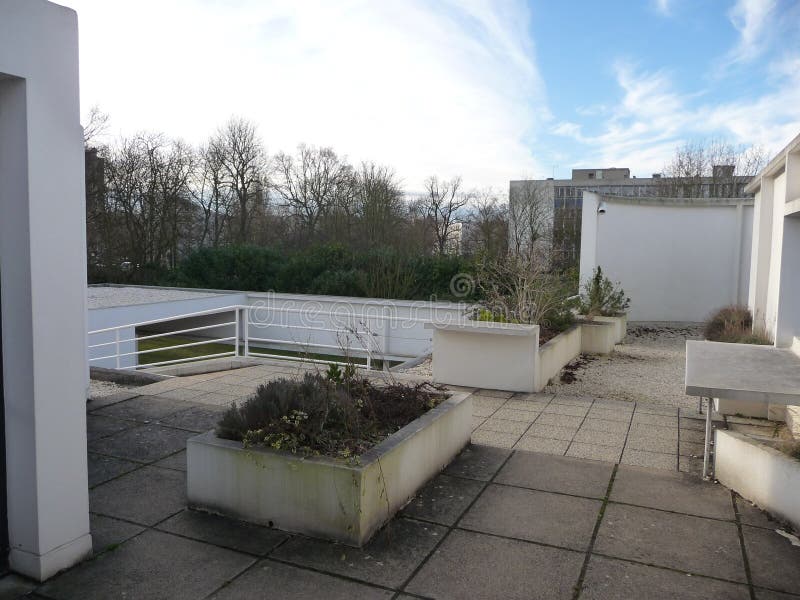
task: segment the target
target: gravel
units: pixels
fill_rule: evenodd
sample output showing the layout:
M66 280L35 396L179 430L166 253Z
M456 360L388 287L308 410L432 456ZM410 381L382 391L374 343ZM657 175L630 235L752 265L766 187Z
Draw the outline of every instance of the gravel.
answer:
M607 356L583 357L573 363L575 382L565 383L555 380L543 391L571 395L622 400L671 407L676 407L697 410L697 399L686 395L684 391L685 359L685 340L690 339L702 339L702 327L698 325L674 326L652 326L643 325L629 327L628 334L622 344L615 346L615 352Z
M111 382L95 380L90 380L90 384L89 399L98 398L111 395L131 388L130 386L126 386Z

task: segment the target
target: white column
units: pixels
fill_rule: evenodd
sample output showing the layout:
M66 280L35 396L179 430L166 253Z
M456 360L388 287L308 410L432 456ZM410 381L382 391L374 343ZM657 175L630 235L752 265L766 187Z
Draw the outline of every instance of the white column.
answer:
M77 17L74 11L42 0L0 0L0 231L0 275L2 282L3 363L6 433L7 485L11 569L41 581L91 554L88 508L85 399L86 339L85 201L82 133L79 114Z

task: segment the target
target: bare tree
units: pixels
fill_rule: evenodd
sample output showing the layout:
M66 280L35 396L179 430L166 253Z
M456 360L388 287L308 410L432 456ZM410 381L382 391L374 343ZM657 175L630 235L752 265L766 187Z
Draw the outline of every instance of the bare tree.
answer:
M227 172L223 166L222 159L217 147L212 144L199 148L199 167L196 171L191 188L193 200L200 206L203 216L203 222L199 242L201 246L208 245L218 247L227 234L235 200L232 186L227 183L226 176Z
M87 117L87 124L83 127L84 137L84 144L86 148L93 147L97 145L99 138L107 132L109 121L109 115L101 111L98 105L91 107Z
M431 176L424 182L425 192L421 199L426 213L434 233L437 252L441 255L447 253L448 249L459 244L457 237L460 231L461 223L461 212L470 200L470 196L461 191L462 183L461 177L455 177L449 181L440 181L437 176Z
M661 196L684 197L740 197L743 193L743 188L752 176L762 169L766 162L766 154L760 146L736 146L720 139L711 139L685 143L677 148L672 159L664 168L657 194Z
M235 238L236 243L247 243L251 224L251 208L253 204L264 200L267 183L267 157L261 141L258 136L255 124L242 118L233 117L211 138L207 150L213 157L213 161L220 166L221 179L230 190L235 201L237 228Z
M509 227L509 243L511 252L517 256L530 256L545 249L549 249L553 239L554 216L553 201L548 192L546 184L537 181L526 180L517 185L511 187L508 207Z
M497 192L490 189L474 192L473 205L465 225L465 252L472 254L480 254L493 257L505 255L508 249L508 208L506 204L502 203Z
M317 232L322 219L331 215L340 210L348 210L355 193L353 168L344 160L339 158L331 148L316 148L304 145L299 145L296 157L281 153L276 158L276 181L274 187L295 220L301 238L305 241L311 240Z
M404 211L403 190L394 173L389 167L377 165L371 162L364 162L356 174L356 192L355 209L358 220L359 237L363 245L369 248L388 245L397 239L399 227L403 219Z

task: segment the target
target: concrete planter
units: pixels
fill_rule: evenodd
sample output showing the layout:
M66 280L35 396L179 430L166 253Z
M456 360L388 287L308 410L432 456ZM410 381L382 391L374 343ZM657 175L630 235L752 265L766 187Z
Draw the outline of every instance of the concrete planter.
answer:
M536 392L536 374L539 345L539 326L483 321L461 321L447 324L430 323L425 326L434 329L433 342L433 380L437 383L521 392Z
M583 322L606 323L613 324L615 332L614 337L615 343L622 343L627 333L627 314L623 314L618 316L596 316L590 319L583 315L578 315L577 318Z
M615 323L595 320L580 322L581 332L581 352L591 354L610 354L614 349L618 336L618 330Z
M576 324L547 342L538 348L535 373L535 382L534 391L539 391L545 387L551 379L558 375L564 366L579 356L582 350L583 329L581 325Z
M425 483L444 468L470 441L472 425L472 400L464 393L452 395L438 406L406 426L360 457L359 465L351 466L343 461L325 457L301 457L285 452L262 448L244 449L241 443L217 438L212 431L187 440L187 497L191 507L316 537L335 540L352 546L361 546L402 507L406 504Z
M723 484L770 513L789 522L796 528L800 528L800 461L790 457L776 449L761 443L752 438L733 431L715 430L715 462L714 469L715 477Z

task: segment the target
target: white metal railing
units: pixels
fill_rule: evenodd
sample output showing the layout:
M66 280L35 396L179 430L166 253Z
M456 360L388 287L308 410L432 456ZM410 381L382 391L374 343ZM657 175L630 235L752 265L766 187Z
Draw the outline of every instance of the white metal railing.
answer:
M225 357L257 357L302 362L332 364L346 364L342 361L308 357L309 350L318 349L317 354L326 354L363 357L371 370L375 359L385 360L389 356L386 350L388 334L370 331L366 324L372 321L381 321L389 324L403 322L419 325L432 320L377 314L356 314L274 306L231 305L224 307L98 329L89 331L89 363L113 363L115 369L141 369ZM304 317L345 318L356 321L353 327L329 327L319 324L304 324L276 323L271 320L252 321L252 313L261 311ZM298 330L334 333L339 343L333 344L274 337L252 336L250 330L252 326L262 329L274 327L289 331ZM230 351L212 352L175 359L140 363L140 357L166 351L202 346L211 344L224 344L232 346ZM137 346L140 341L215 330L220 330L227 334L232 326L234 335L223 335L156 348L141 350ZM136 332L139 328L203 317L231 314L233 319L139 336ZM275 353L276 346L299 349L294 356ZM430 338L405 337L407 339L426 340ZM91 342L99 337L111 340Z

